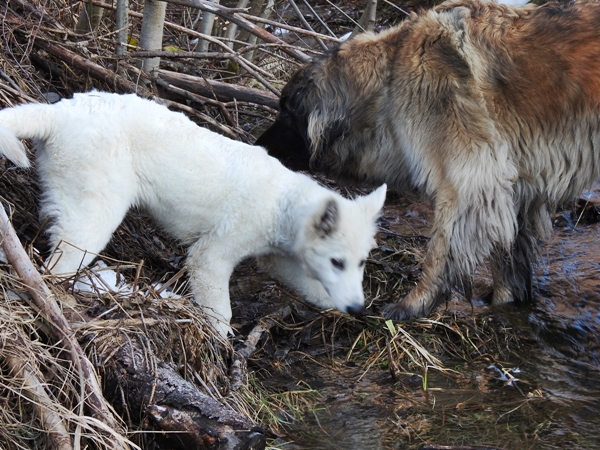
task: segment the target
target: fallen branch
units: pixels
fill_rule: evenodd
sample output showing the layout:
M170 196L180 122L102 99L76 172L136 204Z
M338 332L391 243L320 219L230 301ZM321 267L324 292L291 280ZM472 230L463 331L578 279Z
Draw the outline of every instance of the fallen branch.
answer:
M231 391L239 390L242 387L247 385L247 362L250 356L256 351L256 347L263 334L271 329L278 322L274 319L282 320L291 314L291 307L287 305L274 313L261 319L260 323L256 325L250 333L242 346L235 351L230 370Z
M67 63L69 66L74 67L109 85L115 90L120 91L133 92L144 97L149 98L154 95L142 85L135 83L124 78L111 70L105 68L65 48L38 36L35 38L34 45L44 50Z
M445 445L429 444L425 444L418 449L421 450L503 450L502 448L490 446L470 445Z
M218 108L229 126L236 126L235 121L223 103L206 97L195 94L170 84L158 77L156 80L157 85L170 92L180 96L186 99L203 105L208 103Z
M73 52L65 48L41 38L36 38L35 45L62 60L66 63L87 73L91 76L100 80L108 84L112 84L115 89L128 92L133 92L141 96L153 99L158 103L162 104L168 107L178 109L192 115L194 115L214 126L230 137L235 139L238 136L228 128L219 123L210 117L194 109L182 104L157 97L149 90L141 84L135 83L124 78L116 73L80 56ZM131 66L130 71L137 71L140 80L145 79L144 74Z
M155 439L166 448L187 450L191 448L231 450L244 448L261 449L265 448L266 438L265 431L252 423L249 419L199 391L197 387L183 378L170 366L156 358L148 348L143 348L137 343L128 339L124 345L114 353L111 359L106 365L104 377L107 393L122 399L124 408L128 408L128 415L144 424L148 428L167 432L154 434Z
M203 52L183 51L173 51L155 50L153 51L139 50L127 53L121 57L125 59L138 58L150 58L154 57L167 58L183 58L206 59L214 59L218 60L223 59L232 59L232 53Z
M234 99L241 101L246 102L264 105L274 109L278 109L279 99L277 96L269 92L221 82L160 69L158 72L158 78L163 80L168 83L191 92L199 94L206 97L213 98L223 101L230 101Z
M26 360L21 356L9 354L3 356L11 372L11 376L15 378L21 378L22 382L22 389L25 396L32 400L31 404L36 412L51 444L51 448L57 450L73 450L73 446L66 426L60 416L55 412L56 404L51 398L45 387L46 384L38 367L31 367L30 361ZM17 336L9 338L12 341L11 346L22 349L26 348L25 343ZM6 341L2 344L6 345Z
M278 109L278 96L273 93L220 82L163 70L159 70L159 74L166 82L195 93L209 97L216 97L225 101L237 100L264 105L274 109ZM144 97L149 98L153 97L153 93L144 86L126 79L109 69L103 67L61 46L53 43L44 37L37 35L33 44L44 50L68 64L107 84L112 85L114 89L129 92L134 92ZM250 71L250 67L245 68Z
M10 2L12 7L17 5L26 10L30 14L36 18L48 24L55 29L60 32L68 35L70 31L61 24L44 12L40 10L26 0L11 0Z
M202 0L168 0L169 3L200 9L200 10L213 13L225 19L235 23L241 28L257 36L265 42L277 44L281 44L281 51L303 63L309 62L311 58L303 52L288 47L287 43L241 16L238 11L218 4L209 2Z
M79 373L82 393L81 402L85 401L90 410L92 415L106 425L105 431L109 431L109 438L114 449L128 449L130 442L118 432L120 428L112 414L110 408L102 394L94 368L84 353L62 312L54 296L44 282L40 274L34 267L22 246L13 228L3 207L0 207L0 241L6 255L18 276L25 285L36 305L50 325L50 329L55 338L62 343L68 352L73 365Z

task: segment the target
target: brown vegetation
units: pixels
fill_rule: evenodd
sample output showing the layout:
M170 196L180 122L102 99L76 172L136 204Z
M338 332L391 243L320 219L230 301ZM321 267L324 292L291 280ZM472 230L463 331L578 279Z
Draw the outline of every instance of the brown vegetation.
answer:
M59 284L41 272L47 247L35 200L40 194L35 171L16 170L6 160L0 160L0 197L25 253L17 256L23 264L33 263L26 275L17 268L15 256L0 267L0 445L5 450L32 448L211 448L263 448L267 445L280 446L289 438L283 425L300 421L324 395L301 381L284 389L274 381L297 363L331 364L328 370L346 374L354 382L378 370L399 409L416 411L412 420L399 413L389 419L392 425L408 420L402 439L416 449L432 425L411 428L410 423L429 423L425 410L434 415L433 424L449 423L454 419L434 409L427 378L432 372L443 374L457 384L468 383L469 376L449 368L460 364L482 372L491 363L518 359L516 352L529 338L517 336L509 325L493 317L473 318L468 314L440 315L400 327L375 315L357 320L333 311L314 311L247 263L241 266L231 281L236 339L226 343L207 326L200 312L186 299L185 250L162 233L141 211L132 212L115 234L102 259L134 287L134 292L75 291L70 283ZM0 107L35 101L50 101L94 88L116 92L135 92L187 113L200 124L231 137L249 142L275 112L277 93L293 69L322 48L320 43L337 42L314 18L310 31L296 17L259 20L239 11L211 5L218 15L217 28L232 22L263 39L256 45L239 44L233 51L222 37L199 34L191 24L202 2L175 0L168 6L162 51L147 52L137 49L142 6L131 3L128 52L116 57L113 6L97 1L89 3L106 10L97 29L86 34L74 33L82 3L12 0L0 7L0 25L4 50L0 55ZM394 208L406 210L407 202L393 198L376 250L369 262L365 288L376 306L405 292L418 276L418 263L427 232L400 229ZM512 389L513 395L500 406L501 412L523 411L540 396ZM348 18L331 7L325 21L340 35L354 27ZM136 67L138 58L162 57L161 70L151 79ZM530 421L518 416L528 429L515 428L518 441L542 430L542 420L532 412ZM208 53L193 53L196 37L212 42ZM256 25L292 30L285 41ZM475 400L463 404L485 415L487 406ZM355 20L359 9L350 1L345 8ZM385 20L394 20L396 10L386 5ZM6 226L0 233L5 248L10 231ZM257 48L262 51L252 60L244 56Z

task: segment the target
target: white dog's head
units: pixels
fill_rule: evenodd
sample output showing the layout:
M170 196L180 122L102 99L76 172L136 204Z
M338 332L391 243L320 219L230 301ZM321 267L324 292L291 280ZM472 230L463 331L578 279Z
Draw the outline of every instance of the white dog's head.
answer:
M362 284L366 259L375 245L376 223L384 203L386 194L386 185L384 184L369 195L350 200L335 195L320 204L304 225L303 235L296 250L308 275L320 282L330 298L330 304L322 304L318 306L335 307L341 311L355 315L363 314L365 299Z

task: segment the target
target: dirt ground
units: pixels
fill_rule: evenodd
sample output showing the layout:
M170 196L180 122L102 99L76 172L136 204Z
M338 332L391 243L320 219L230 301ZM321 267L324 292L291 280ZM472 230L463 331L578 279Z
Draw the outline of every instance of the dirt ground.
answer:
M428 318L401 323L384 320L378 312L382 305L401 299L418 281L432 221L431 208L415 199L389 193L377 240L378 245L368 261L364 286L371 312L360 320L337 312L316 310L247 261L237 268L230 283L236 337L227 343L218 339L189 300L185 268L185 248L161 231L143 211L130 212L101 258L135 289L131 292L81 291L45 276L72 332L97 373L107 401L115 411L118 435L145 449L212 448L220 444L207 432L201 444L165 424L159 408L197 412L198 406L157 397L162 373L168 371L176 383L219 403L250 431L263 435L268 449L415 449L430 445L463 446L476 445L509 449L598 449L600 375L598 345L599 264L595 244L600 236L597 220L598 188L583 202L556 216L554 238L541 249L536 274L536 303L495 309L481 301L491 284L484 268L475 276L475 299L469 303L458 293ZM40 417L40 404L63 422L70 440L84 448L115 448L113 434L107 433L89 409L81 375L61 340L52 334L55 325L32 299L29 291L8 263L0 264L0 449L52 448L47 425ZM92 67L80 68L72 54L67 61L36 44L35 35L115 73L134 73L129 60L114 59L110 12L98 35L75 36L71 31L79 5L53 0L45 3L16 1L2 7L1 31L7 51L0 53L0 103L2 107L95 88L123 92ZM18 170L0 159L0 195L21 243L38 272L49 249L37 211L40 192L35 171ZM202 100L172 88L153 86L175 109L184 111L201 124L249 142L273 117L274 110L210 97ZM225 66L215 60L164 59L163 68L250 87L262 86L232 63ZM189 50L192 15L186 8L169 7L167 19L181 28L167 27L166 43L179 50ZM351 28L346 16L325 2L316 11L341 33ZM398 17L396 7L381 5L379 28L394 24ZM297 62L286 58L281 72L272 68L274 86L281 86ZM354 2L343 3L344 12L356 19L362 7ZM345 188L323 181L347 196L355 195L361 187ZM276 19L297 26L303 26L287 12ZM420 6L419 1L400 4L406 10ZM218 425L213 422L195 433L195 437ZM150 386L137 404L135 393ZM33 395L41 384L47 397ZM138 31L140 18L132 19L132 30ZM247 359L236 373L242 352ZM142 7L133 1L136 13Z

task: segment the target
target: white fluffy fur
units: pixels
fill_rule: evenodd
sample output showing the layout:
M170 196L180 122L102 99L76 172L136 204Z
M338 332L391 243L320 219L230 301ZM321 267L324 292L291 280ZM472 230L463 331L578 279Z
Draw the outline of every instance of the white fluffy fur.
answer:
M374 244L375 222L385 199L385 184L370 195L350 201L321 186L309 177L289 171L262 149L231 140L199 127L181 114L136 96L91 92L51 105L30 104L0 111L0 152L18 165L28 167L27 155L19 139L32 138L36 143L36 155L43 192L41 212L52 219L49 232L54 251L46 264L54 274L69 275L86 265L103 249L130 207L138 205L148 210L168 232L189 246L187 262L195 301L207 311L215 327L225 336L230 330L231 309L228 288L229 278L235 266L247 256L260 256L264 266L315 305L352 312L363 308L364 302L362 284L364 261ZM344 261L344 270L335 268L332 259Z

